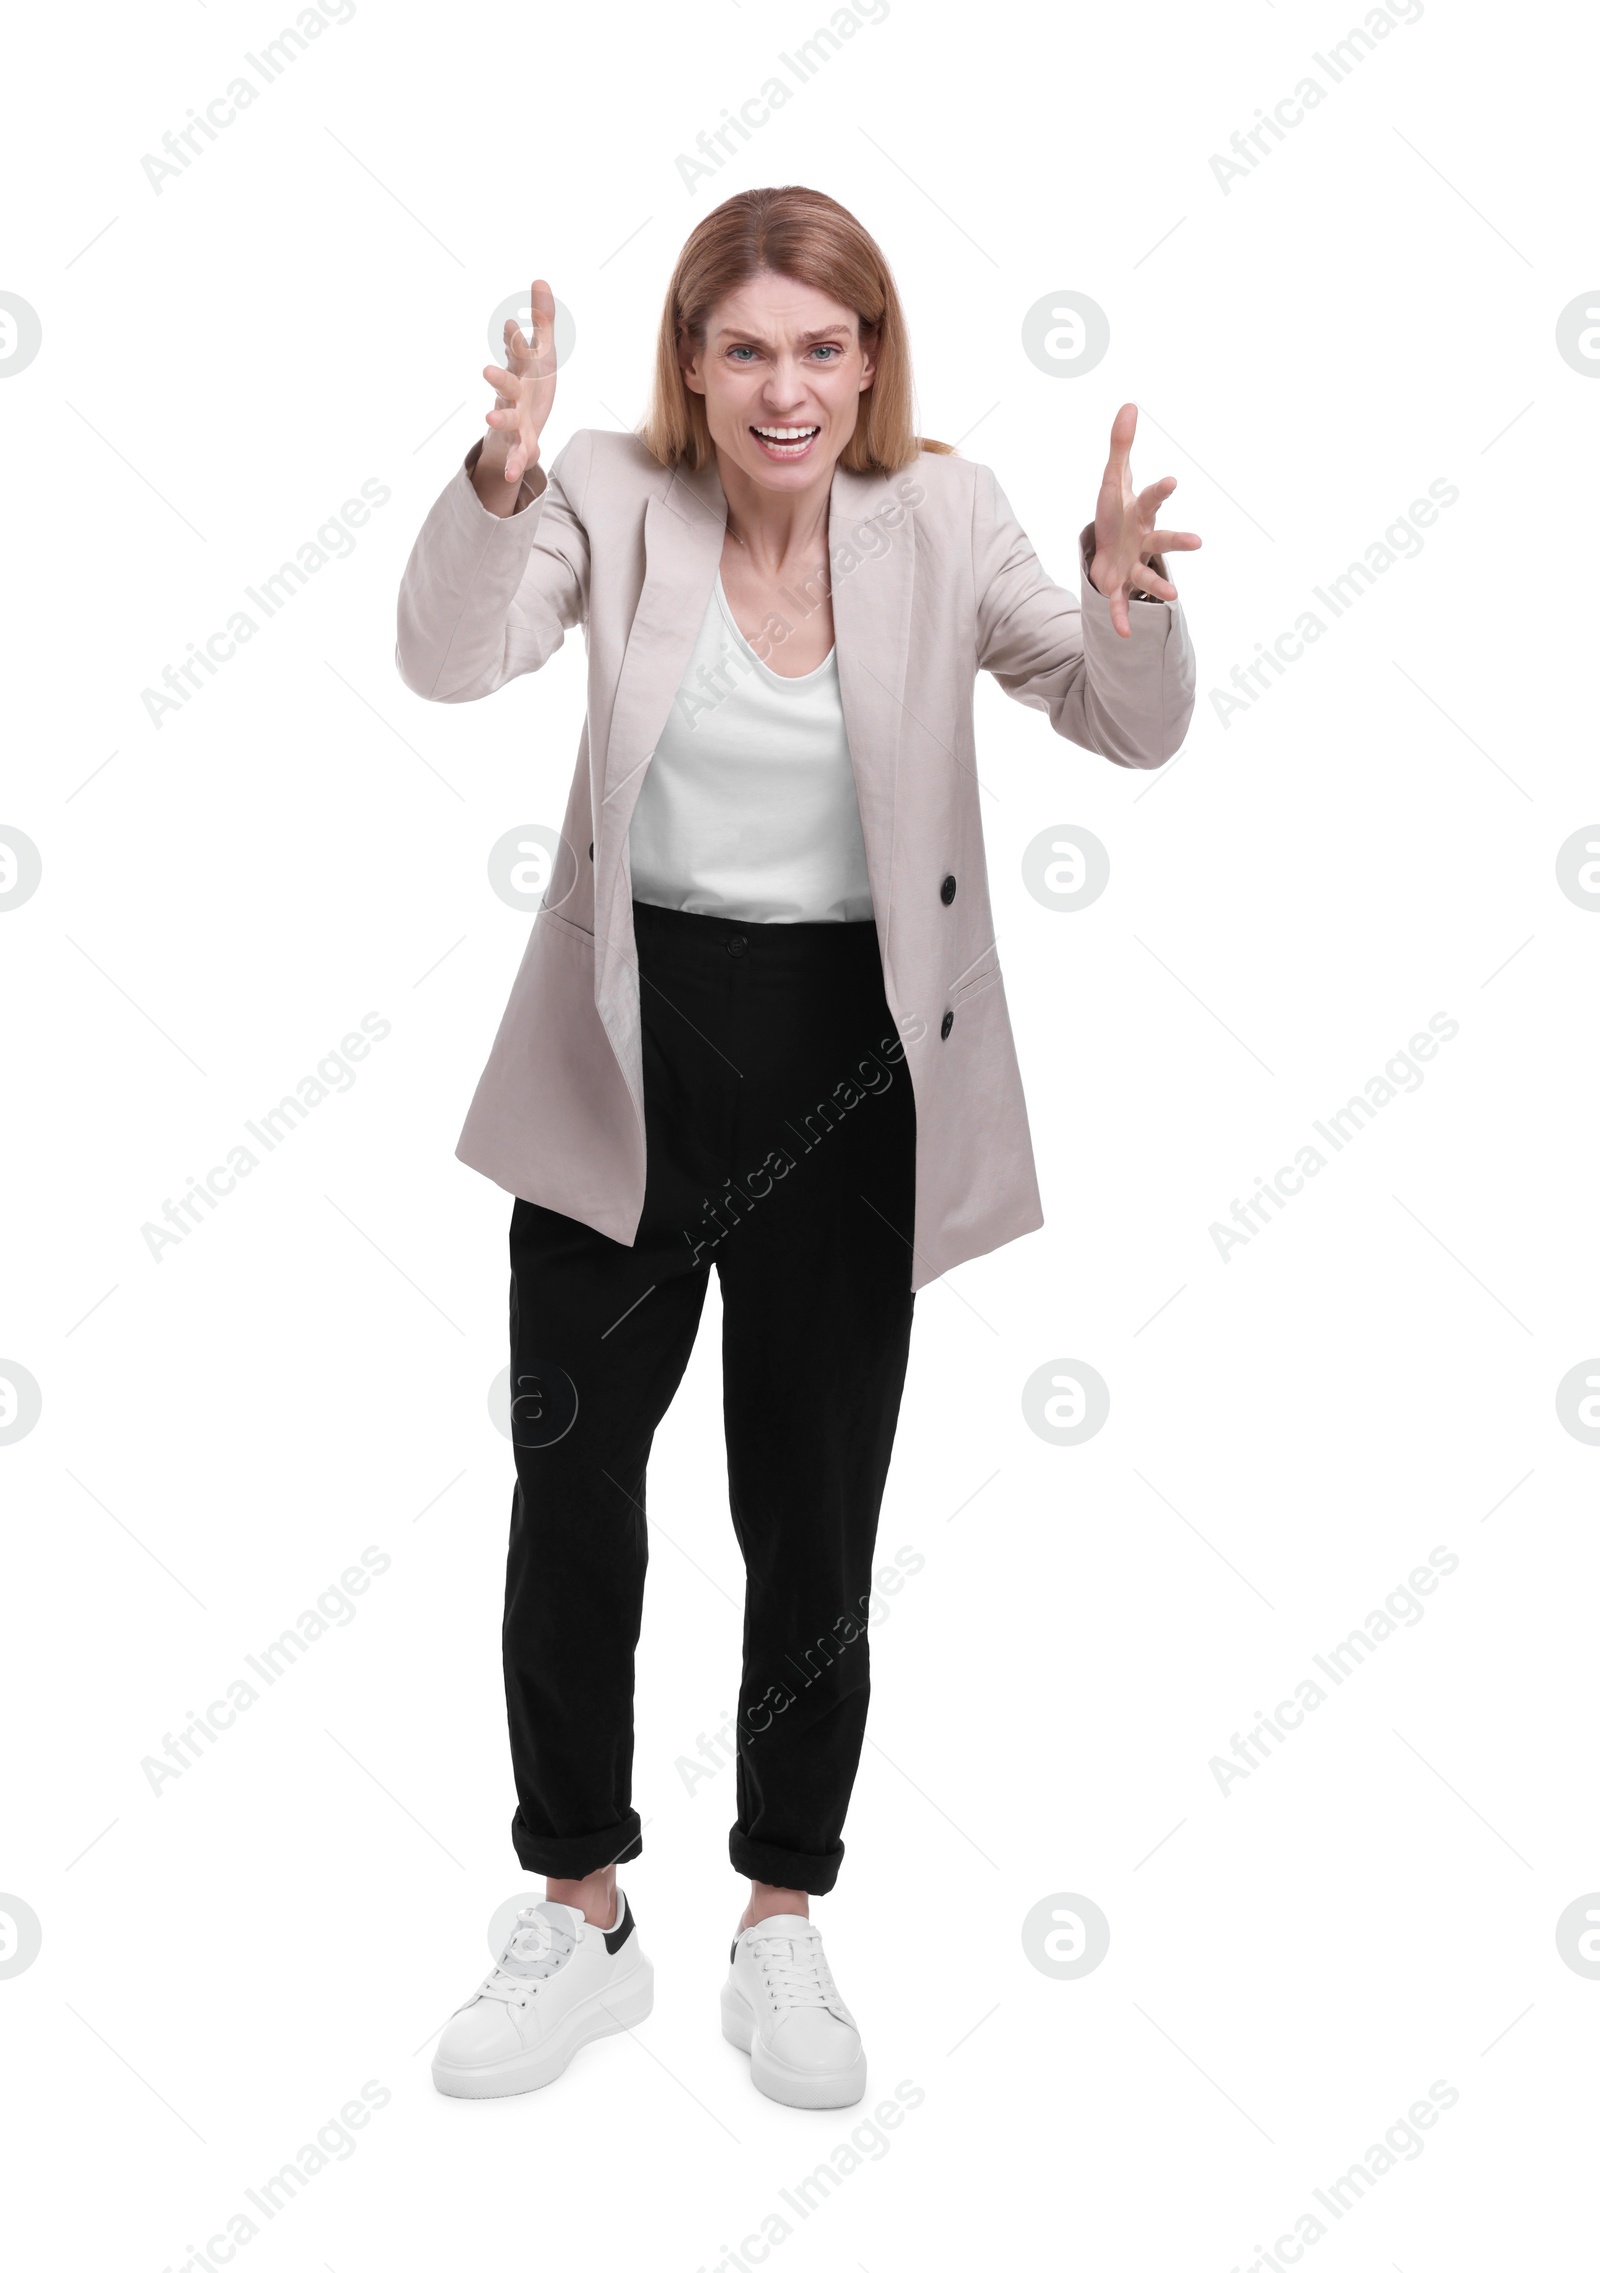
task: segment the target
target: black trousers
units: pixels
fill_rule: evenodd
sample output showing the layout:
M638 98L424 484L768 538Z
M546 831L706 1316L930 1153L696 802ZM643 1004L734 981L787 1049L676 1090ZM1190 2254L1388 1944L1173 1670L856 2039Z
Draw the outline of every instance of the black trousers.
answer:
M512 1842L525 1869L570 1878L641 1853L640 1818L632 1803L634 1662L647 1566L646 1471L653 1435L685 1371L712 1268L721 1276L725 1429L732 1519L746 1574L732 1862L740 1874L821 1895L834 1885L869 1699L867 1612L874 1542L909 1350L915 1149L911 1079L887 1004L873 922L763 925L636 904L648 1165L643 1215L633 1247L519 1198L510 1225L512 1417L516 1467L503 1632L505 1688L517 1799Z

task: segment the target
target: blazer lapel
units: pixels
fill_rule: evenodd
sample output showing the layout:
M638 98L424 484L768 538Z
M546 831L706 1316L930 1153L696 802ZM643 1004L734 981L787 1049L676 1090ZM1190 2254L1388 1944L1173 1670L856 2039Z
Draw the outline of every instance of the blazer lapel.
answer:
M694 474L679 470L663 493L647 500L644 521L645 573L619 672L608 739L601 804L617 810L597 813L607 836L620 844L643 778L643 769L664 725L711 596L725 530L726 505L714 460Z
M885 955L892 889L895 803L900 745L909 700L914 713L915 695L907 690L914 579L913 512L894 495L890 477L875 473L853 473L841 466L835 469L830 498L829 541L834 629L841 700L857 792L876 920ZM885 527L880 517L887 507L901 514L896 528Z
M714 459L696 473L679 468L665 490L647 501L644 519L645 572L619 671L601 777L594 791L596 1002L642 1109L635 1076L638 986L626 849L628 826L650 756L665 724L710 600L725 531L726 503Z

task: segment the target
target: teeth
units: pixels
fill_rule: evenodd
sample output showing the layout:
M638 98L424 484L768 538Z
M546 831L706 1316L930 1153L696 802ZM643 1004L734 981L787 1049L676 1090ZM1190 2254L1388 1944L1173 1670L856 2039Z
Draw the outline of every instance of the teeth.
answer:
M795 442L805 440L820 430L816 426L783 428L758 426L756 430L763 438L781 442Z

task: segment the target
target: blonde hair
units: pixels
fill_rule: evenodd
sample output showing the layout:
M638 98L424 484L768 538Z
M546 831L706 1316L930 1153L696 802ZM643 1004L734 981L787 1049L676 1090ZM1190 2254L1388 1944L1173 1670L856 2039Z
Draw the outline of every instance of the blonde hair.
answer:
M896 472L923 451L951 453L953 446L915 434L911 366L904 314L886 261L875 241L849 211L822 192L793 185L749 190L730 197L699 222L682 248L666 296L658 341L651 408L638 432L660 464L701 469L714 455L703 397L687 387L679 360L680 345L687 341L703 349L711 313L722 300L764 271L817 289L857 314L862 346L876 354L874 377L861 399L856 426L838 461L853 472Z

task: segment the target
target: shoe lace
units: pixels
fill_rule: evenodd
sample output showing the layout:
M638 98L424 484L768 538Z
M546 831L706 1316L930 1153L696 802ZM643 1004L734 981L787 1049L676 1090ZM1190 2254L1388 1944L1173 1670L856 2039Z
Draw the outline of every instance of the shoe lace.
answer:
M833 2008L838 1996L818 1937L796 1938L775 1935L770 1937L754 1936L754 1948L764 1979L775 2002L782 2008L813 2007Z
M541 1984L564 1965L576 1946L574 1938L551 1919L529 1906L520 1913L500 1959L475 1994L511 2005L525 2005Z

